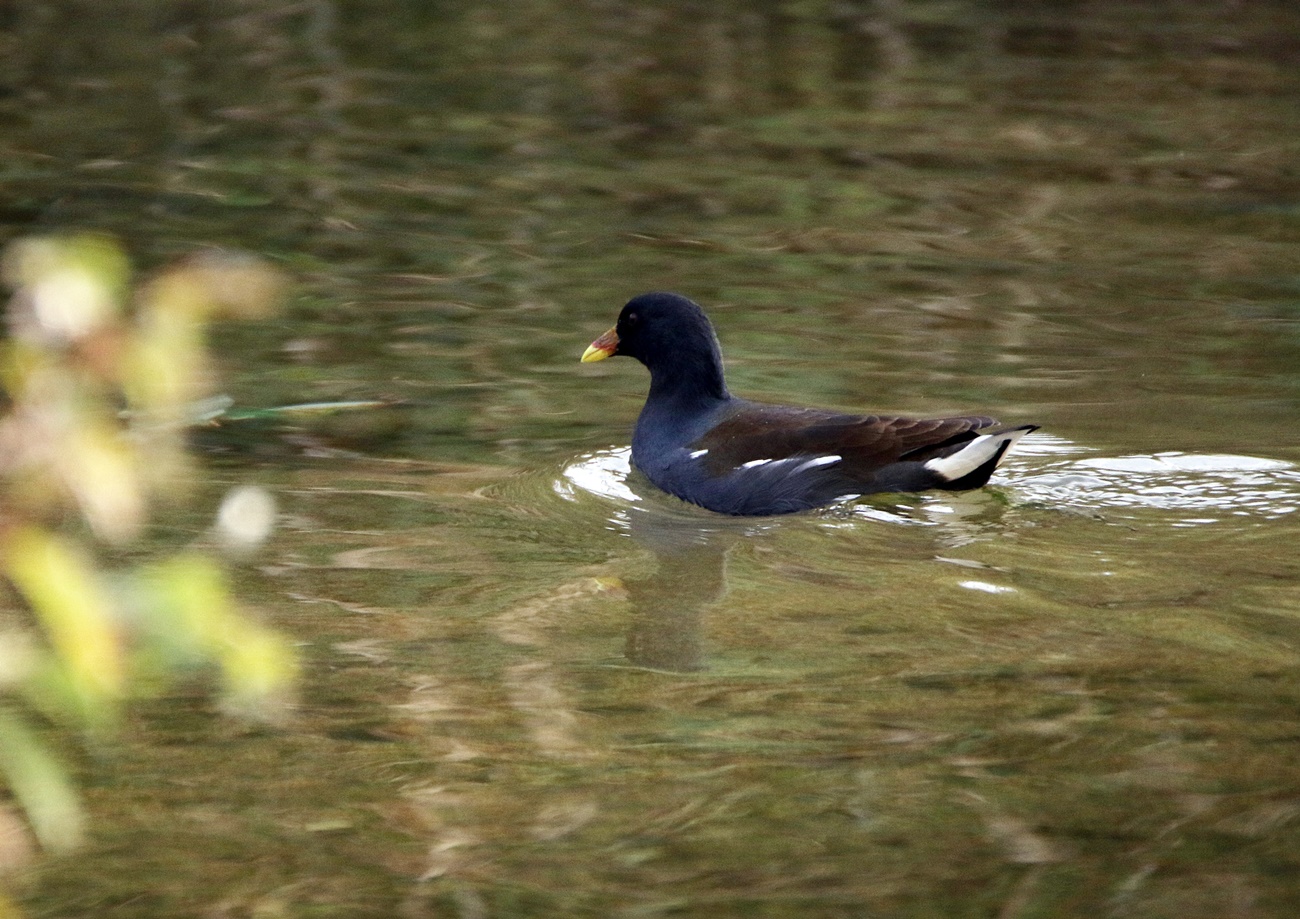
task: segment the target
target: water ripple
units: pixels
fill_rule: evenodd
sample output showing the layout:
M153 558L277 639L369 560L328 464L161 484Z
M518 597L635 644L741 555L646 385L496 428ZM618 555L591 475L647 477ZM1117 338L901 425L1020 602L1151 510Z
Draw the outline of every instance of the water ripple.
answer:
M1038 504L1074 509L1150 509L1180 512L1170 525L1186 527L1215 523L1230 517L1278 518L1300 509L1300 469L1290 462L1249 456L1171 452L1152 454L1054 460L1050 458L1089 450L1060 438L1031 434L1011 462L992 481L1018 504ZM617 447L581 455L568 464L552 485L556 494L573 502L584 492L616 503L624 508L656 499L647 486L639 489L631 474L629 447ZM951 495L935 495L918 506L893 507L867 502L825 511L828 515L906 524L930 523L950 512Z

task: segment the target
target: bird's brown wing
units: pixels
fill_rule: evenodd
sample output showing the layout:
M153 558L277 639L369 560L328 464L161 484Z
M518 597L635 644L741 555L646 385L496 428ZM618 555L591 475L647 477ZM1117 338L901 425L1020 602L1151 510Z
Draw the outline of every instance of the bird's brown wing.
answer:
M979 431L998 423L986 415L928 419L873 415L865 416L838 414L810 409L743 402L737 409L690 446L692 450L708 450L707 456L700 456L714 476L762 460L776 461L797 457L841 457L837 471L852 478L868 479L879 469L900 461L921 462L947 453L976 436Z

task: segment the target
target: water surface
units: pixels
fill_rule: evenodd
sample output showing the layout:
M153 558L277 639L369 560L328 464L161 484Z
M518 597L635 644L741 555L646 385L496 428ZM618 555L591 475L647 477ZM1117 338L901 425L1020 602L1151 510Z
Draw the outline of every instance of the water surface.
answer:
M167 525L198 535L225 487L260 482L279 495L283 520L269 548L238 569L244 600L299 641L307 669L297 719L273 731L224 721L193 687L139 710L114 754L81 764L95 834L88 850L34 870L24 889L31 916L995 916L1288 917L1300 892L1300 524L1300 180L1300 17L1290 3L842 4L404 4L372 2L192 9L57 3L19 8L4 19L0 236L89 227L117 232L147 265L203 245L247 247L290 268L301 291L278 320L221 327L213 340L236 408L325 400L384 400L393 407L309 422L233 423L201 437L207 475L195 506ZM983 412L1042 427L980 493L885 497L797 517L731 521L661 496L627 468L627 441L647 380L633 362L576 363L634 293L672 288L705 303L719 330L733 390L760 399L912 413Z

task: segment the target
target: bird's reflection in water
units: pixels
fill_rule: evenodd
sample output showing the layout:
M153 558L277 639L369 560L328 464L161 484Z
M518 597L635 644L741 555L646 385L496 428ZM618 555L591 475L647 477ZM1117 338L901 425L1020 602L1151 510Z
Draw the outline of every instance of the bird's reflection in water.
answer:
M625 650L628 661L635 666L673 672L699 671L707 666L703 637L705 613L726 593L726 556L731 547L742 538L766 528L764 524L713 514L668 497L631 469L628 447L618 447L583 455L566 467L553 486L560 496L573 502L585 493L607 499L615 509L606 519L609 529L629 536L654 557L650 575L621 577L633 609Z
M633 665L652 669L679 672L699 671L706 666L703 636L705 612L726 594L726 556L731 547L751 529L726 519L717 521L660 512L656 509L636 509L625 518L631 537L654 554L656 565L649 576L625 582L633 610L626 646L626 656Z
M663 494L630 467L627 447L584 454L566 468L553 487L565 500L578 500L583 493L606 499L616 510L604 513L608 529L628 535L654 556L653 572L644 577L621 576L633 611L624 653L632 665L652 669L684 673L705 669L708 664L704 639L706 614L725 595L727 555L738 541L773 532L791 517L730 517L703 511ZM901 528L931 528L933 544L947 557L955 549L982 541L999 539L1006 528L1006 516L1017 504L986 490L959 494L925 495L886 495L840 504L815 513L814 524L827 530L854 529L862 539L896 539L881 530L881 524L894 534ZM1011 468L1001 479L1022 494L1032 488L1033 476ZM1047 437L1033 434L1025 439L1029 449ZM976 589L988 589L981 581Z

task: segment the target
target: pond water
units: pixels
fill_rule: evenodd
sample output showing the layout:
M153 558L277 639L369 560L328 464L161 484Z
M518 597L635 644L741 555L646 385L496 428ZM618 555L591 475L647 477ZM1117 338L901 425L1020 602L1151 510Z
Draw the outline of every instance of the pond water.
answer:
M299 293L276 320L221 326L212 340L236 409L362 398L388 406L310 420L234 421L199 438L208 477L170 533L201 533L225 488L260 483L278 495L282 522L266 550L236 568L243 600L299 643L306 670L296 717L274 730L222 719L197 687L138 708L119 747L79 767L94 830L84 851L40 864L21 886L29 916L985 916L1290 917L1300 892L1300 9L1290 2L838 3L243 3L13 3L0 17L0 237L91 227L118 233L145 265L212 244L257 251L295 274ZM788 518L731 520L679 504L629 472L627 447L647 375L630 360L579 366L577 357L634 293L671 288L704 303L719 330L733 391L771 401L922 414L983 412L1041 426L981 492L891 496Z

